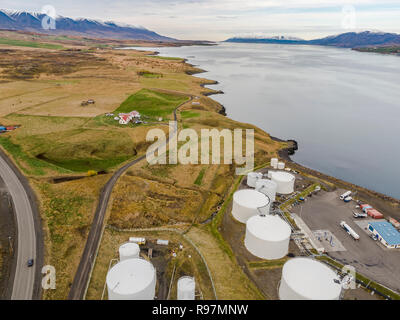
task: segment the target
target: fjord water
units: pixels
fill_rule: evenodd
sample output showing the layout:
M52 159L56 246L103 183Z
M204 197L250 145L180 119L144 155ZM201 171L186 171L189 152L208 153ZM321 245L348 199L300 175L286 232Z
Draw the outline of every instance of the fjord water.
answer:
M258 44L237 44L223 43L217 46L198 46L174 48L157 48L161 55L187 58L188 62L208 71L197 76L219 81L219 85L210 88L222 90L225 94L211 96L225 106L228 117L239 121L254 124L274 136L283 139L296 139L299 144L299 150L291 159L305 166L336 177L400 199L400 57L358 52L347 49L313 46Z

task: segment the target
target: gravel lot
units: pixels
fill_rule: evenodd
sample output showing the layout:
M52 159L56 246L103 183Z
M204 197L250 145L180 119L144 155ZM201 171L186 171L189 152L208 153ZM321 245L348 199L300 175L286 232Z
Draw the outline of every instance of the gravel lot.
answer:
M295 207L292 211L297 214L304 220L311 230L327 229L336 236L347 251L329 252L329 255L345 264L353 265L358 272L386 286L400 292L400 250L394 250L387 249L382 246L369 237L367 233L358 226L354 221L355 219L352 214L356 204L353 202L346 204L338 198L345 190L338 190L334 192L328 192L322 191L317 195L307 199L307 201L300 205ZM349 235L345 231L339 224L343 219L353 230L359 234L360 240L356 241Z

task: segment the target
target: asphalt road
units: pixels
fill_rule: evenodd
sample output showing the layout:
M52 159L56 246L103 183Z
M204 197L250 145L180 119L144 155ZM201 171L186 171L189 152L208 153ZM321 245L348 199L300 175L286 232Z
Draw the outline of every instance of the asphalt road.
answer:
M76 273L68 297L69 300L80 300L84 299L97 253L99 247L104 226L104 220L108 205L109 200L114 186L119 178L127 169L141 161L146 159L146 155L144 155L128 163L115 172L111 178L102 189L99 201L85 247ZM174 110L174 120L177 121L176 111L183 105L192 101L193 97L191 96L189 100L182 103ZM174 128L173 134L169 136L165 143L168 143L171 138L175 136L178 128Z
M0 174L12 198L17 225L17 248L16 261L14 273L14 279L11 299L16 300L28 300L37 298L39 296L38 291L35 287L35 279L38 278L38 272L39 266L27 268L27 259L35 259L35 262L40 264L42 260L38 256L38 243L35 219L34 215L36 214L34 200L28 195L33 191L27 186L27 182L21 180L21 175L16 168L13 166L2 151L0 154Z

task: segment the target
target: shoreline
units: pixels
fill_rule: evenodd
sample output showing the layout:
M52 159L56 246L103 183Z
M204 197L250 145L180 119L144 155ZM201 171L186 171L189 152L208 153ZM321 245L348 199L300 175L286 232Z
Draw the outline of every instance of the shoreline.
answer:
M333 184L337 187L341 187L355 190L361 194L362 198L375 197L382 201L396 205L397 205L397 217L400 218L400 199L369 189L347 181L343 180L304 166L291 159L290 155L293 155L297 148L297 142L291 139L285 140L269 135L274 141L283 142L293 143L290 147L281 149L278 153L278 155L282 160L287 161L290 165L298 170L309 174L313 176L327 181ZM215 90L207 88L206 86L219 84L218 81L210 79L206 82L201 83L200 86L207 89L212 90L211 92L201 93L205 96L210 96L216 94L224 94L224 92L220 90ZM182 58L182 62L197 70L187 74L192 75L206 73L207 71L196 66L188 62L188 59ZM225 106L214 100L217 103L221 106L219 113L227 116L226 110ZM381 204L375 204L376 208L384 211L388 211L388 208L384 208ZM160 53L156 51L149 51L158 56ZM374 201L370 201L368 202L374 203Z

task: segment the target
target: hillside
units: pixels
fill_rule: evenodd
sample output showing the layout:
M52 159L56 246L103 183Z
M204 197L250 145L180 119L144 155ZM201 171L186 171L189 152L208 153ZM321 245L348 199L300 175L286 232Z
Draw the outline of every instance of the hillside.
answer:
M354 48L372 46L379 46L400 45L400 34L366 31L357 33L355 32L350 32L318 39L312 40L293 39L289 37L279 37L257 38L236 37L226 40L226 42L247 43L264 43L287 44L292 44L332 46L346 48Z
M25 31L56 35L60 35L81 36L99 38L137 40L166 41L176 41L174 39L160 35L153 31L148 30L142 27L138 27L127 25L122 25L111 21L105 22L96 20L84 19L75 19L59 16L56 19L56 30L46 30L42 28L42 20L47 16L39 13L19 12L14 12L6 10L0 10L0 29L7 30Z

